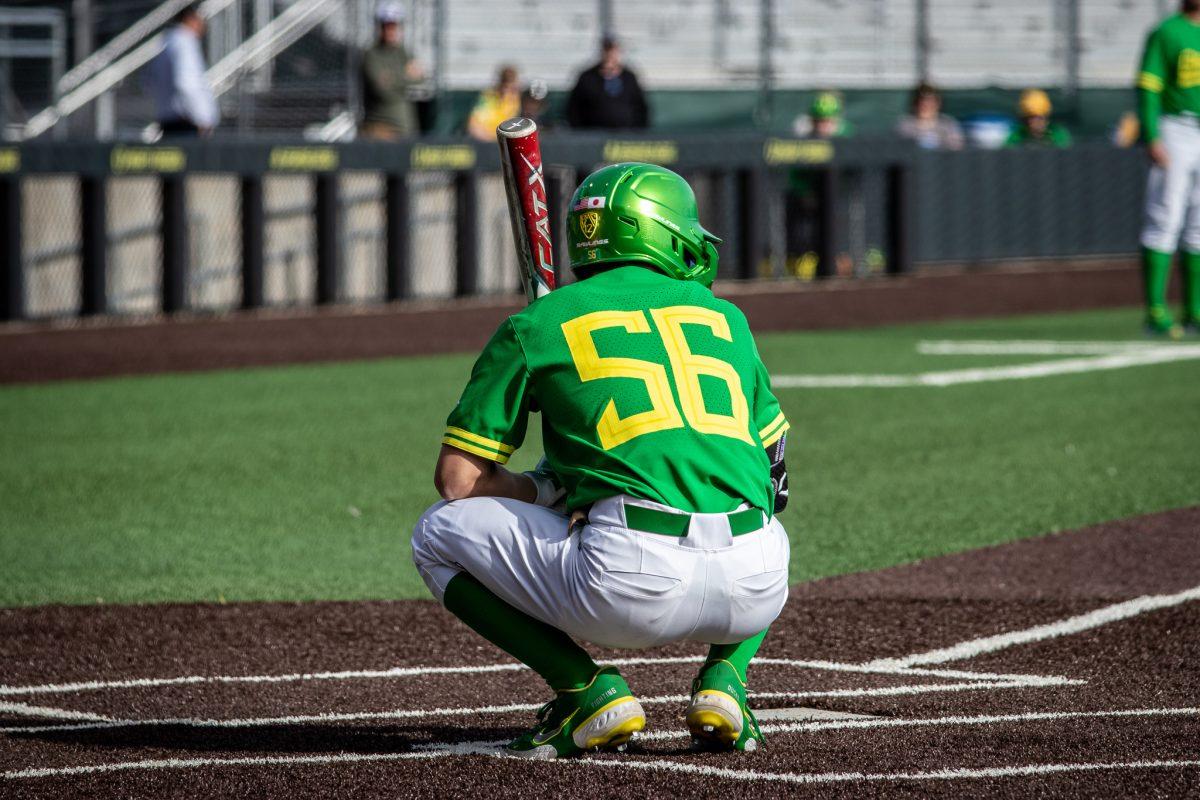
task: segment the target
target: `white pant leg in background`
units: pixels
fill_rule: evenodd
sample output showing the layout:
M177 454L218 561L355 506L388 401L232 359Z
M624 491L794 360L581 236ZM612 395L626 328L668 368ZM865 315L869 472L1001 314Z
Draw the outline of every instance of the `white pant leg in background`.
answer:
M623 503L675 511L646 501L618 497L601 501L593 507L589 525L567 537L567 518L541 507L503 498L475 498L433 505L417 522L412 541L414 563L433 594L441 601L448 581L461 571L467 571L507 603L577 638L605 646L636 648L683 640L723 643L740 641L768 627L780 613L787 596L788 540L776 519L761 530L732 538L725 514L693 515L688 537L679 538L626 529Z
M1160 120L1160 139L1168 155L1168 166L1164 169L1157 166L1151 167L1147 182L1145 218L1140 240L1143 247L1161 252L1172 253L1178 248L1181 234L1187 224L1186 238L1200 246L1200 212L1195 211L1200 171L1200 120L1164 115Z

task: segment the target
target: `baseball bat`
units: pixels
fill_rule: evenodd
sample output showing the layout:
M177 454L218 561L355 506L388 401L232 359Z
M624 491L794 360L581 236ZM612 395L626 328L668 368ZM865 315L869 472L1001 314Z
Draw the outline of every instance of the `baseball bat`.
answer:
M556 286L549 212L537 126L532 119L517 117L505 121L497 127L497 135L520 276L528 303L548 293Z

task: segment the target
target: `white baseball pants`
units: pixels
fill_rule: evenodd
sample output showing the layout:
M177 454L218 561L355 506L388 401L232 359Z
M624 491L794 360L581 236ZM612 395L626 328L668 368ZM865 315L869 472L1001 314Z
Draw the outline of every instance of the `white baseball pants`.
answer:
M644 500L618 496L595 503L589 515L589 524L568 536L568 518L546 508L505 498L476 498L435 504L417 521L412 538L413 559L425 583L440 602L449 580L464 570L511 605L577 639L612 647L639 648L686 640L708 643L735 643L766 629L779 614L787 598L789 545L784 528L774 518L760 530L733 537L725 514L693 514L685 538L632 530L625 525L625 504L682 513Z
M1143 247L1165 253L1174 253L1180 246L1181 233L1183 250L1200 253L1200 118L1166 115L1160 118L1160 139L1168 154L1169 162L1165 169L1155 166L1151 168L1147 184L1144 224L1140 239Z

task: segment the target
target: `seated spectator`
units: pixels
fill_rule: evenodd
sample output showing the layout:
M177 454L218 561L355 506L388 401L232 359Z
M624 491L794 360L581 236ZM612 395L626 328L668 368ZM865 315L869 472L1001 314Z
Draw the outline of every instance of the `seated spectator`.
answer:
M824 139L847 137L853 133L852 125L843 118L842 102L837 92L823 91L815 97L808 114L797 117L793 125L793 131L797 136Z
M568 100L567 119L570 126L575 128L612 129L640 129L648 126L648 107L636 75L623 65L620 45L612 36L606 36L602 41L600 62L580 74Z
M1072 142L1071 134L1064 128L1050 121L1052 106L1050 99L1044 91L1037 89L1026 89L1020 96L1017 108L1019 123L1010 134L1005 147L1037 146L1061 148L1070 146Z
M957 150L963 147L963 134L959 124L953 117L941 113L942 99L940 92L930 84L921 83L914 89L910 104L910 114L900 119L897 124L896 131L902 137L913 140L918 146L927 149L942 149Z
M378 37L375 45L362 54L361 78L364 113L360 134L363 138L391 141L417 135L418 129L416 113L409 95L410 86L423 78L423 71L419 64L410 57L403 40L404 7L397 2L382 2L377 9Z
M467 131L474 139L491 142L495 139L497 127L506 120L518 116L521 104L517 69L510 65L503 65L499 70L496 86L483 91L478 98L467 122Z

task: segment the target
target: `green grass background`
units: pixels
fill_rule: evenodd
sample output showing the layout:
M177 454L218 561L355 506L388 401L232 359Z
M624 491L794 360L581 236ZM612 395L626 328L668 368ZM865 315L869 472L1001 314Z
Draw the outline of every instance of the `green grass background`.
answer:
M0 396L0 604L397 598L427 596L409 560L408 533L417 515L435 499L431 475L445 416L466 379L473 357L465 355L5 387ZM793 429L788 442L793 499L782 520L793 538L793 580L869 569L1151 511L1200 503L1200 361L1094 373L943 388L779 390ZM874 372L898 373L1032 361L1041 357L924 356L914 346L922 338L1125 339L1137 335L1139 311L1120 310L837 332L760 335L762 357L775 374ZM541 444L535 433L512 463L522 469L536 460Z

